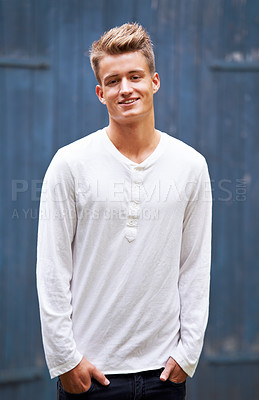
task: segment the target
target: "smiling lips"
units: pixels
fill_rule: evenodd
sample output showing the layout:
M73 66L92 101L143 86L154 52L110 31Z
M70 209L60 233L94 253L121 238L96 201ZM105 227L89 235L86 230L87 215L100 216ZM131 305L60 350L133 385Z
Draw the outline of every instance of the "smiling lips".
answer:
M138 100L140 99L138 98L130 98L132 99L127 99L123 101L120 101L119 104L126 105L134 103Z

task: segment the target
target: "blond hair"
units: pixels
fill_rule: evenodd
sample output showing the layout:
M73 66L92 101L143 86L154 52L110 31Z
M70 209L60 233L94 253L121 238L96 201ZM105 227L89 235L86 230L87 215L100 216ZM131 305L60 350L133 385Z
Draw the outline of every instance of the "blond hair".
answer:
M101 84L99 73L99 64L102 58L106 55L114 55L129 52L140 51L145 57L148 64L151 75L155 74L155 60L152 43L150 37L143 27L136 23L126 23L119 27L115 27L104 33L98 41L93 42L90 52L90 57L91 65L96 77L97 81Z

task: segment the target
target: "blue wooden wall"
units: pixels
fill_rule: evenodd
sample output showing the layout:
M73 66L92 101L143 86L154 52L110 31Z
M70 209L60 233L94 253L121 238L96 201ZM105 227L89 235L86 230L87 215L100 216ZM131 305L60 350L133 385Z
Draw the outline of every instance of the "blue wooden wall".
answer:
M35 285L36 238L40 187L44 173L53 155L58 148L107 124L107 113L95 95L95 80L89 64L88 50L92 42L110 27L129 21L137 21L144 25L150 33L154 43L157 61L157 69L161 78L161 88L155 97L157 127L183 140L203 153L207 158L211 175L214 201L212 279L210 318L202 357L195 377L188 382L188 400L259 399L259 248L258 244L259 224L258 200L259 196L258 172L259 168L259 4L257 0L0 0L0 101L1 167L0 316L0 396L2 400L48 400L55 397L55 381L50 381L46 370L41 341L38 308Z

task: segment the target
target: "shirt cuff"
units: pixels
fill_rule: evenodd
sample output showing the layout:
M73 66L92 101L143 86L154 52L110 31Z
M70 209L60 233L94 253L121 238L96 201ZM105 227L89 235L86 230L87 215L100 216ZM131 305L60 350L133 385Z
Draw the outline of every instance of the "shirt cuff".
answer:
M177 347L173 352L171 356L180 366L189 377L193 377L194 374L198 363L198 360L190 360L187 356L183 347L181 340L180 340Z
M64 364L58 366L54 368L51 368L49 371L51 379L52 379L69 371L76 367L81 361L83 357L77 350L73 359L69 361Z

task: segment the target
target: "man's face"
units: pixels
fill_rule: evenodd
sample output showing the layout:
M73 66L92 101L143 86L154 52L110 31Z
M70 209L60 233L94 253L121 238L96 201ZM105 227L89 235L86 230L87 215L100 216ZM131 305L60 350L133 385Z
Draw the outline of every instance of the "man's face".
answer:
M119 55L108 55L101 59L99 66L99 74L102 85L97 85L96 90L97 95L100 101L107 106L110 118L120 124L137 122L137 121L148 117L153 114L153 94L158 91L160 84L159 77L156 72L152 77L145 57L140 51L124 53Z

